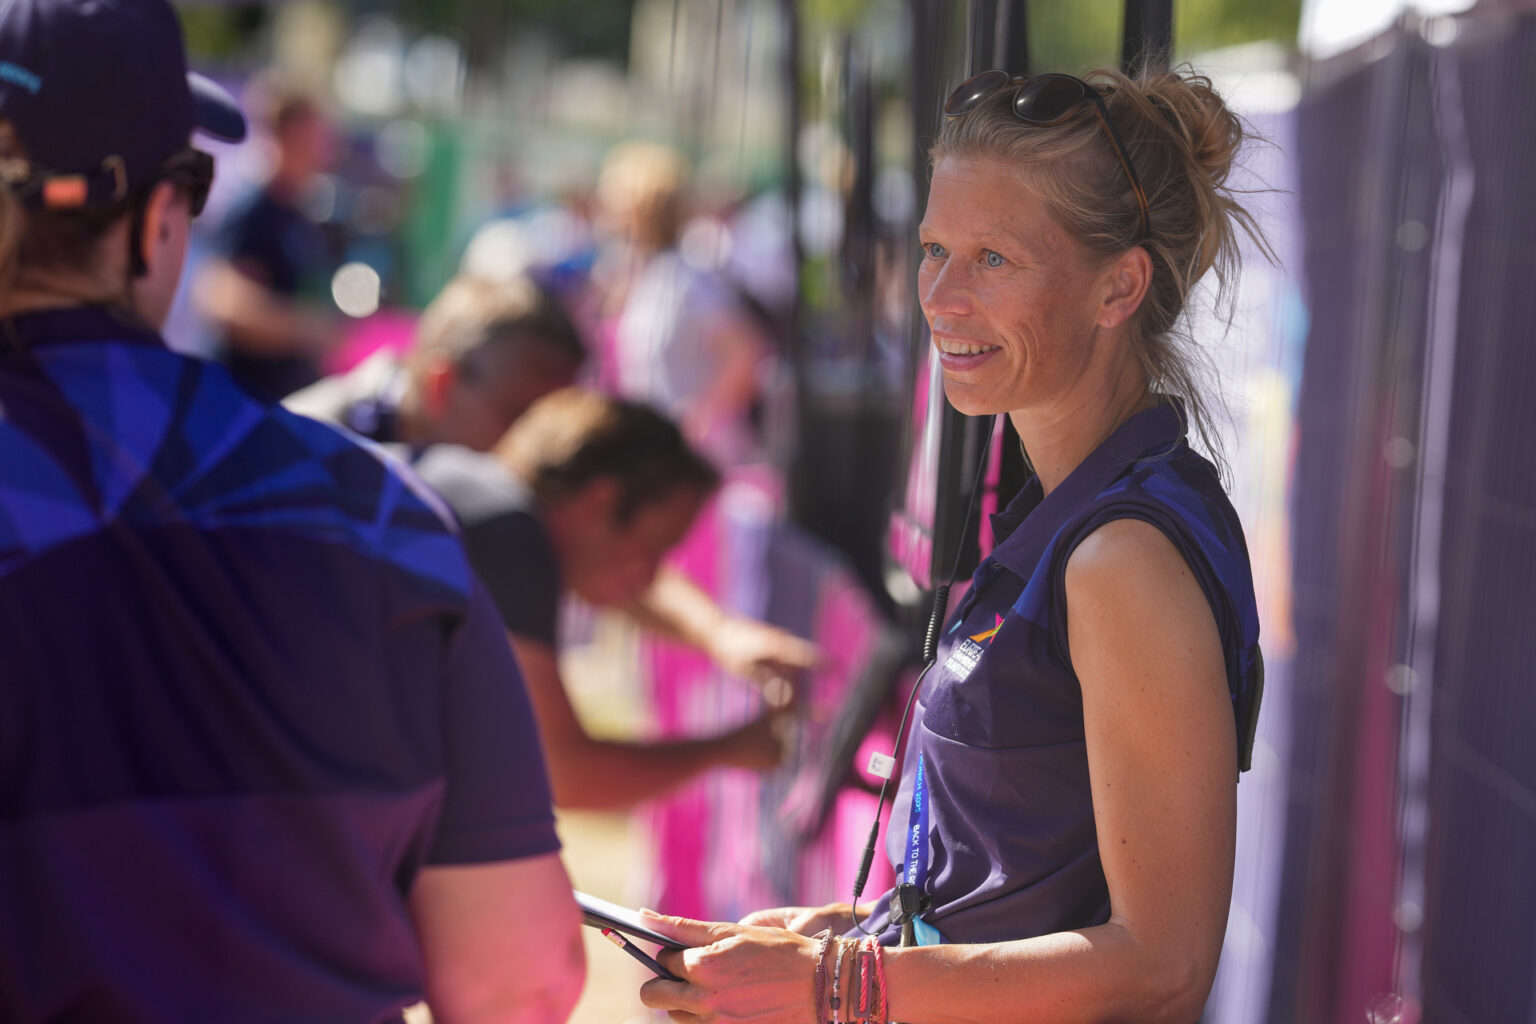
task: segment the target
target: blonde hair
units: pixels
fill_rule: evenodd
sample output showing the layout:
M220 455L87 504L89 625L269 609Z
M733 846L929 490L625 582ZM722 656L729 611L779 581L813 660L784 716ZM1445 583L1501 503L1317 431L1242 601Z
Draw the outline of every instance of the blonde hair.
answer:
M1227 184L1237 152L1251 133L1212 88L1211 80L1186 68L1134 78L1103 68L1083 76L1100 94L1146 194L1149 210L1149 237L1141 239L1139 205L1109 138L1086 101L1079 116L1059 126L1032 126L1013 115L1011 89L1000 89L967 114L947 121L929 154L934 165L945 156L988 157L1006 161L1042 200L1056 221L1093 255L1107 258L1140 244L1151 257L1153 276L1137 316L1136 351L1153 393L1176 396L1219 467L1224 462L1212 415L1219 403L1207 355L1195 346L1181 317L1195 284L1209 271L1215 271L1219 306L1240 267L1239 232L1247 234L1267 257L1274 258L1256 223Z
M425 309L418 324L413 358L418 364L428 357L444 357L457 366L474 370L473 363L490 347L533 342L563 353L579 366L586 353L577 329L557 298L524 276L492 280L472 275L460 275L449 282Z
M636 242L651 249L664 249L675 243L682 219L684 194L689 181L689 165L681 153L671 147L654 142L632 141L616 145L605 159L596 187L597 198L604 209L621 214L629 219L637 233Z

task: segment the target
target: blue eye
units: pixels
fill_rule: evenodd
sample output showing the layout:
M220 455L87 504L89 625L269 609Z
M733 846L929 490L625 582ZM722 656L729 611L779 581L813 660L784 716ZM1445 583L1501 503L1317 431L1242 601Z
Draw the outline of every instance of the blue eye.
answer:
M924 243L920 246L925 257L935 259L941 259L945 256L945 251L941 245L937 243Z
M984 258L986 263L989 267L999 267L1004 265L1005 261L1003 257L994 251L989 250L985 250Z

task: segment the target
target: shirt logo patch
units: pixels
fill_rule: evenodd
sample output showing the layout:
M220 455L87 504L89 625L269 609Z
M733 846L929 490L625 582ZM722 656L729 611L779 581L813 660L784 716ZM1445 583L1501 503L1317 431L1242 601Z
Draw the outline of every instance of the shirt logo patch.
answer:
M958 680L964 681L975 669L986 649L970 637L966 637L952 649L945 661L945 668Z
M945 668L958 680L963 681L974 671L983 654L1003 625L1003 616L998 614L993 628L964 638L951 650L945 661Z
M990 643L1000 629L1004 621L1002 615L996 614L996 623L992 629L970 636L969 639L978 643Z

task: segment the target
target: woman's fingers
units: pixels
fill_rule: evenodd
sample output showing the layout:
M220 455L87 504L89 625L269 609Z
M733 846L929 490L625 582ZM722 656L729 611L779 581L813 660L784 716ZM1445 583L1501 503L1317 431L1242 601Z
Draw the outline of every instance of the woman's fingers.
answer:
M790 927L789 922L796 916L805 913L805 908L795 907L781 907L760 910L750 913L741 919L738 923L743 926L754 927L771 927L786 928Z
M742 926L728 922L704 922L686 918L663 915L647 908L641 908L640 914L650 928L677 940L687 947L705 946L738 933Z
M642 1004L649 1008L669 1011L673 1020L697 1020L697 1015L689 1008L694 1006L695 993L687 983L655 978L646 982L641 986L639 994ZM677 969L671 964L664 964L675 973Z

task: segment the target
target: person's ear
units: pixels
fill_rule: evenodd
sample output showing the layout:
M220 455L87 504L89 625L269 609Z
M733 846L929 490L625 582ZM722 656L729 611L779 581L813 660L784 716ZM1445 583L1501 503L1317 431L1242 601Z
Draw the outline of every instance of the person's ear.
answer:
M1116 327L1132 317L1141 306L1152 279L1152 258L1142 246L1133 246L1115 258L1107 270L1105 278L1106 287L1100 304L1097 321L1098 326L1106 328Z
M154 185L145 201L137 235L131 239L134 275L141 278L149 276L165 257L172 238L171 216L174 204L183 200L175 186L168 182L162 181Z
M458 372L452 361L441 356L433 356L427 360L421 373L421 393L424 410L428 416L435 418L443 416L452 401L452 392L457 382Z

